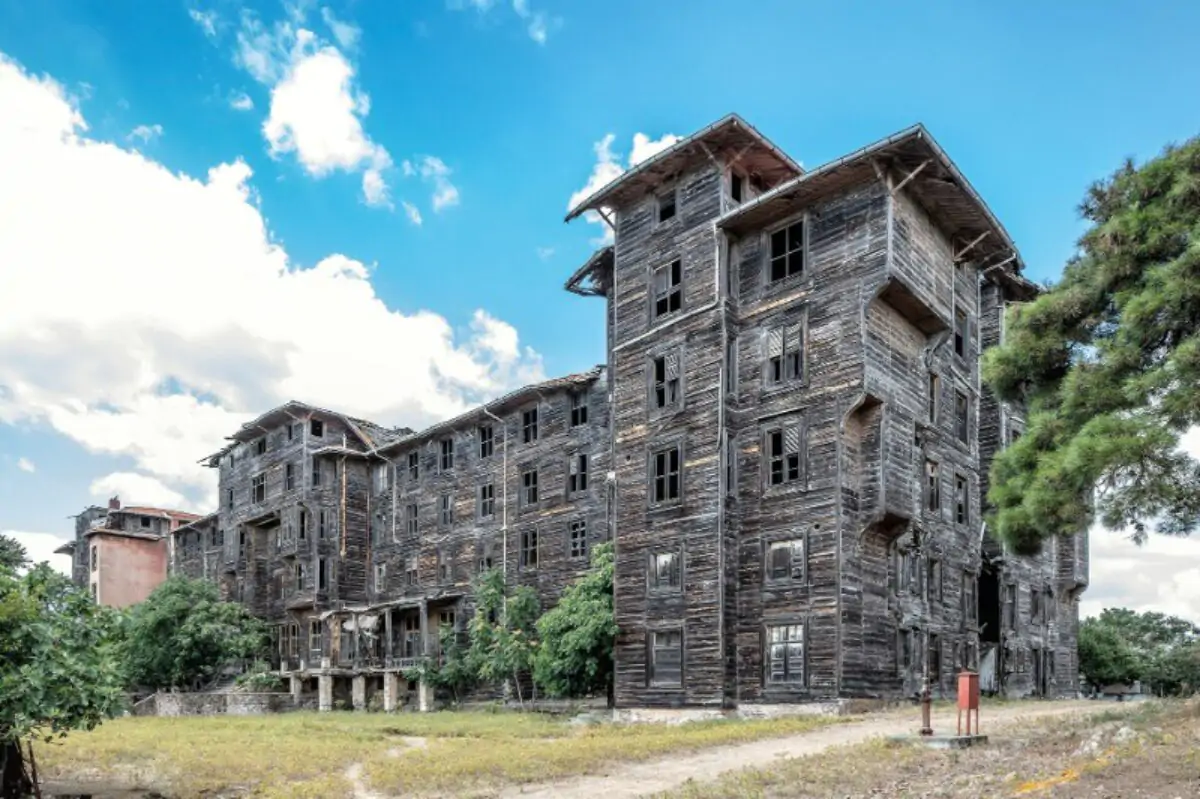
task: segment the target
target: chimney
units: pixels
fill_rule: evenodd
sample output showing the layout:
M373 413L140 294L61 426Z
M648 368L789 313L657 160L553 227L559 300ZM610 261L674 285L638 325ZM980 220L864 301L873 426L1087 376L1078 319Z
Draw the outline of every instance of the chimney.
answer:
M108 506L108 510L118 510L122 507L120 501L119 496L114 496L109 499Z

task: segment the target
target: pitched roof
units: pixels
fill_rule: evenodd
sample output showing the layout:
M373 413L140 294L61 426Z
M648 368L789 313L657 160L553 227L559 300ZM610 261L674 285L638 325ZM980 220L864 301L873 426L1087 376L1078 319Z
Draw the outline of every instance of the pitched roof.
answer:
M614 265L615 249L613 245L608 245L596 251L579 269L577 269L563 286L567 291L584 296L606 295L608 288L609 275Z
M169 519L184 522L190 522L202 518L199 514L147 506L123 506L119 508L109 509L108 513L128 513L134 515L150 516Z
M295 400L291 400L267 411L245 423L232 435L227 437L230 443L217 452L203 458L200 462L215 466L221 457L229 453L238 443L253 440L268 430L282 424L315 415L324 416L342 421L360 440L367 450L376 448L413 432L410 428L391 428L363 419Z
M639 196L678 173L692 160L726 151L742 157L738 160L749 173L759 175L769 186L802 173L804 169L737 114L729 114L627 170L618 177L570 209L566 217L568 222L587 211L622 203Z

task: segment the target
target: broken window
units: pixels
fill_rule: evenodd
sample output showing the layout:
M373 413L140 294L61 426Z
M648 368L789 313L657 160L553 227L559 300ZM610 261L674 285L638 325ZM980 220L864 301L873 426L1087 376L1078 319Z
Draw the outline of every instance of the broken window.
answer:
M522 417L522 421L523 437L524 443L531 443L536 441L539 435L538 426L538 410L536 406L523 412Z
M145 528L149 528L151 525L151 519L144 516L140 518L141 527Z
M681 558L677 551L652 553L650 557L650 589L654 591L668 591L673 592L680 591L682 587Z
M454 442L453 438L441 439L440 446L440 468L442 472L454 469Z
M963 310L955 309L954 336L954 351L957 356L965 358L968 339L968 314Z
M588 487L588 455L584 453L576 453L570 457L567 484L568 497L586 491Z
M493 455L494 447L494 431L491 425L478 426L479 456L482 459L488 458Z
M653 275L654 301L653 314L655 319L680 310L682 299L682 268L680 258L655 269Z
M406 564L406 584L409 586L417 586L419 583L419 562L417 556L412 556L407 559Z
M327 534L326 513L324 509L318 510L318 539L325 539Z
M318 619L310 619L309 636L309 643L310 653L319 658L323 653L323 623Z
M680 499L681 493L681 457L680 446L676 445L667 449L661 450L654 453L651 458L652 479L651 492L652 503L662 503Z
M674 351L652 359L652 392L654 408L662 409L677 405L679 398L680 368L678 353Z
M805 578L805 543L802 537L788 540L778 541L768 544L766 554L766 576L769 581L790 581L803 582Z
M266 498L266 478L265 474L260 474L253 477L251 487L252 501L257 503L264 502Z
M414 481L419 478L419 451L415 451L408 454L407 458L409 478Z
M803 684L805 680L804 625L800 624L767 625L767 645L766 658L768 683Z
M570 423L571 427L575 427L587 424L588 420L588 410L587 395L584 391L570 394Z
M375 565L374 584L374 589L376 593L380 593L384 591L386 586L386 564L382 563Z
M311 472L312 476L312 487L321 487L321 462L315 455L312 460Z
M585 519L576 519L569 522L568 528L569 552L569 556L573 559L586 558L588 554L587 539L587 525Z
M418 531L418 505L414 503L406 505L406 531L409 536L415 536Z
M477 567L480 574L493 569L493 543L490 541L481 542L480 547Z
M536 568L538 564L538 532L536 528L531 528L521 532L520 543L520 561L519 565L524 568Z
M780 485L801 480L802 472L803 429L801 424L795 424L784 428L773 430L767 433L768 481L770 485Z
M377 493L382 493L390 490L390 465L386 463L375 465L375 489Z
M937 424L939 417L940 396L941 390L941 381L939 376L931 372L929 376L928 395L928 420L931 425Z
M303 561L295 563L295 591L299 592L304 590L306 582L306 565Z
M246 533L244 528L240 528L238 532L238 554L239 558L244 558L246 554Z
M965 443L969 443L969 409L968 398L966 394L960 391L955 391L955 425L956 435L959 441Z
M657 196L657 221L661 223L673 218L676 214L676 189L672 189Z
M736 172L731 171L729 179L730 181L730 197L736 203L741 203L743 198L744 179L742 175Z
M448 526L452 524L453 520L453 511L452 496L448 493L444 493L439 496L439 523L443 526Z
M656 686L675 687L683 687L683 642L681 629L663 631L649 631L647 645L648 652L647 667L649 684Z
M267 450L267 439L264 435L255 441L255 454L260 456L266 454Z
M308 525L308 513L303 508L299 510L298 517L298 536L299 540L303 541L307 539Z
M799 220L770 234L769 280L775 282L802 273L804 265L804 222Z
M768 384L774 386L803 379L804 324L800 321L790 323L767 331L767 360L766 375Z
M285 465L285 490L290 491L295 488L295 473L294 464L290 463Z
M969 503L968 482L966 476L955 474L955 520L958 525L967 525L969 521Z
M310 434L314 437L323 437L323 421L319 419L310 419Z
M927 510L934 512L939 512L941 507L940 498L940 468L938 462L931 460L927 460L925 465L926 483L925 490L926 506Z
M494 483L488 483L479 486L477 502L478 510L478 515L480 519L490 518L494 516L495 507L494 492Z
M231 488L227 489L227 494L226 501L228 509L232 510L234 506L234 490Z
M445 553L439 550L438 555L438 583L445 584L452 582L452 562Z
M523 470L521 476L522 485L521 498L522 505L525 507L535 506L538 502L538 471L536 467Z

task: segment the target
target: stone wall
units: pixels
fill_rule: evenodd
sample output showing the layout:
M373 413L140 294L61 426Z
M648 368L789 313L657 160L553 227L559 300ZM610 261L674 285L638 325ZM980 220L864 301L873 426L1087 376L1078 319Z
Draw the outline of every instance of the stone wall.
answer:
M304 709L307 704L302 700L298 707L289 694L275 693L250 693L230 692L226 693L159 693L135 706L133 715L153 715L171 717L225 715L258 715Z

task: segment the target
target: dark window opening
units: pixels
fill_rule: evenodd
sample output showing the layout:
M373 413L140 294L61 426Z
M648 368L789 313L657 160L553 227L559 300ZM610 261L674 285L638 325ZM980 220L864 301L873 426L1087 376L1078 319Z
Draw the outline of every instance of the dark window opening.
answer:
M520 548L520 566L526 568L536 568L538 564L538 533L535 528L530 530L526 530L521 533Z
M652 495L654 503L659 503L679 499L681 492L680 468L681 464L680 449L677 445L669 449L658 451L652 456Z
M658 267L654 272L653 277L655 303L654 308L654 317L658 318L681 309L682 297L682 271L681 260L677 259L669 264Z
M151 525L151 519L144 516L140 518L141 527L145 528L149 528Z
M267 439L265 436L256 440L255 445L255 454L260 456L266 454L267 450Z
M478 514L480 519L494 517L495 506L494 493L494 483L487 483L478 487Z
M730 175L730 194L731 198L734 202L741 203L743 198L744 177L733 171Z
M531 443L536 441L539 437L538 422L538 409L535 407L523 412L522 418L523 436L524 443Z
M588 554L587 537L587 527L586 520L582 519L571 520L568 527L569 537L569 556L573 559L586 558Z
M314 437L323 437L323 421L319 419L310 419L310 434Z
M406 531L408 535L415 536L418 531L418 506L415 502L406 506Z
M303 541L307 539L308 527L308 512L302 509L298 513L298 536L299 540Z
M940 510L941 506L940 495L940 472L939 463L927 459L925 468L926 476L926 506L927 510L936 512Z
M408 470L410 480L417 480L419 477L419 452L412 452L408 454Z
M261 474L252 478L252 501L258 503L264 502L266 498L266 479L265 474Z
M325 539L327 535L326 512L325 510L318 510L318 539Z
M538 472L535 467L534 469L524 470L521 475L522 483L522 492L521 496L523 505L528 506L532 506L538 504Z
M479 445L479 457L482 459L492 457L494 450L494 433L492 425L487 425L478 427Z
M802 323L794 323L771 330L768 334L767 351L768 360L767 375L770 384L775 385L802 379L803 375L803 353L804 347Z
M770 281L775 282L802 273L804 265L804 221L798 221L771 234L770 241Z
M676 192L673 189L658 196L657 201L657 219L659 223L664 222L672 218L676 215Z
M931 373L929 376L928 419L931 425L938 423L940 399L941 383L939 376Z
M232 510L234 506L234 490L230 487L227 491L227 508Z
M804 625L800 624L767 626L767 678L770 683L803 684L805 680L804 657Z
M329 572L328 561L324 558L318 559L318 590L323 591L328 590L329 578Z
M588 413L587 394L582 393L575 393L571 395L571 404L570 423L571 427L575 427L583 425L588 422Z
M767 438L769 477L769 485L779 485L800 480L802 476L802 455L803 433L800 424L769 432Z
M955 312L954 337L954 350L956 355L960 357L965 357L968 338L968 317L965 311L957 310Z
M677 353L669 353L665 355L654 358L652 363L653 373L653 385L654 407L660 409L676 405L679 398L679 358Z
M449 526L453 521L453 509L452 496L449 494L442 494L439 498L439 518L441 526Z
M969 521L969 503L968 482L966 477L961 475L955 475L955 520L958 525L967 525Z
M588 484L588 455L584 453L577 453L570 458L568 480L568 495L574 495L587 490Z
M969 443L969 408L967 395L963 392L955 391L955 423L956 435L959 441L965 443Z
M321 486L322 475L321 474L321 461L314 457L312 460L312 467L311 465L312 473L312 486L317 487Z
M454 442L452 438L442 439L440 443L441 457L440 462L442 471L446 471L454 468Z

